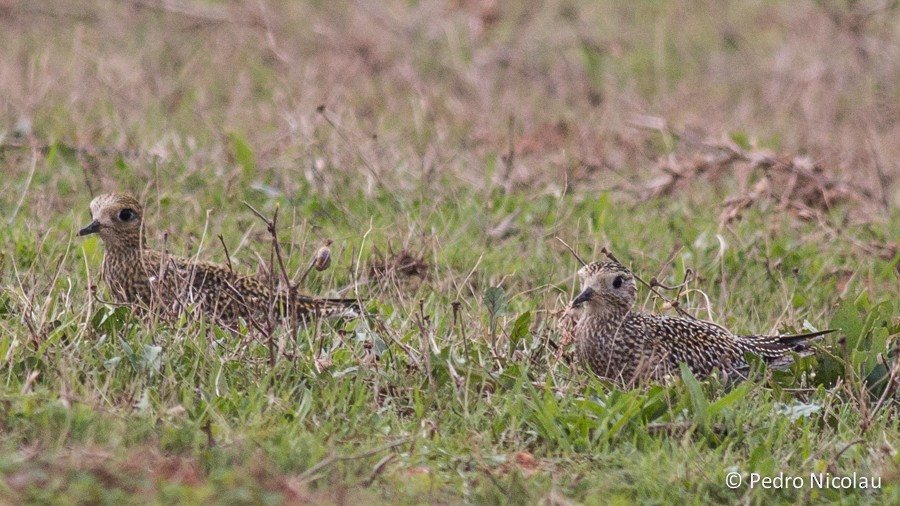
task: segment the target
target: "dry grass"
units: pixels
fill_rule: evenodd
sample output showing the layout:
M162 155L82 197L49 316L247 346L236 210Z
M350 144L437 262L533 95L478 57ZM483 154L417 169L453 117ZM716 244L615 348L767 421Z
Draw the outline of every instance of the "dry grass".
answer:
M226 190L242 181L235 166L233 134L253 147L254 179L292 195L304 178L320 191L333 192L347 184L364 189L438 187L453 180L558 191L568 182L588 190L608 189L646 174L664 152L691 155L705 142L737 134L752 144L792 156L805 155L832 177L850 179L882 201L897 199L892 186L900 167L900 91L900 33L896 11L887 2L773 4L746 2L723 9L680 1L627 8L611 3L581 5L564 1L496 5L492 2L447 2L352 4L315 8L302 2L188 3L183 6L153 1L46 4L8 1L2 11L2 43L10 57L0 62L0 110L8 129L18 125L41 145L58 141L93 154L126 154L145 183L132 190L166 194L157 182L166 176L182 184L214 167ZM95 191L120 187L115 174L81 159L88 168L87 183ZM28 170L27 155L12 170Z

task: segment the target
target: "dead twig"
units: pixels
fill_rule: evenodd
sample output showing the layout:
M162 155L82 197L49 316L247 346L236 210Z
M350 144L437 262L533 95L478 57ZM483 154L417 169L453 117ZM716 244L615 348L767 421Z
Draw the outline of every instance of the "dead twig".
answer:
M681 315L693 320L700 321L704 321L698 319L680 307L680 303L676 300L672 300L667 297L655 289L655 287L645 281L635 273L631 272L633 276L653 293L659 297L673 308ZM600 251L611 260L621 264L617 258L604 246ZM712 322L705 322L716 326L725 330L724 328Z
M266 330L265 335L269 352L270 360L270 367L274 368L277 359L274 348L274 335L275 324L274 324L276 300L274 296L275 288L274 274L269 276L270 293L272 298L266 320ZM270 252L270 256L269 265L273 265L274 259L274 247Z
M454 301L451 303L452 309L452 328L455 330L459 328L463 339L464 351L467 360L469 360L469 356L468 341L466 337L465 332L464 326L458 327L458 318L459 314L460 306L461 305L459 301Z
M365 488L371 486L375 479L382 473L389 463L391 463L397 457L396 453L390 453L384 457L375 465L371 474L361 485Z
M315 480L315 474L327 467L339 462L363 459L377 454L383 451L389 450L407 443L412 439L409 437L403 437L380 447L373 449L350 455L339 455L333 454L320 461L308 469L300 475L300 480L305 482Z
M577 254L573 248L566 243L563 239L558 236L554 237L565 246L582 266L587 266L588 264Z
M292 323L291 329L295 336L298 331L298 319L296 311L297 285L290 281L290 277L284 263L280 245L278 238L277 223L279 208L276 207L275 211L271 220L267 218L259 211L247 202L243 200L243 204L247 207L266 224L267 230L271 237L272 251L270 257L270 264L277 260L282 279L288 291L287 298L287 303L282 312ZM274 329L274 310L278 300L274 283L274 277L270 276L270 291L272 299L268 325L270 329ZM274 353L270 342L270 355ZM273 364L274 367L274 358L272 358ZM272 340L270 335L269 341Z
M644 285L656 295L675 309L678 313L691 319L698 320L681 308L679 302L670 299L655 289L656 285L667 289L664 285L659 284L656 278L652 278L650 283L648 283L635 273L631 272L634 278ZM560 241L573 255L583 266L587 265L575 251L563 240L557 236L556 239ZM608 257L611 261L621 264L615 255L607 248L603 246L601 253ZM682 285L686 284L688 280L685 280Z
M291 292L292 297L291 302L294 302L293 295L295 288L291 281L283 261L280 245L278 241L277 228L277 221L279 209L276 207L272 220L270 220L248 203L245 201L242 203L258 216L266 225L268 231L272 238L272 247L277 258L282 277L285 284Z
M659 287L665 290L680 290L687 286L690 283L694 281L694 273L691 268L686 269L685 275L682 282L676 285L668 286L658 281L656 277L651 278L650 284L656 287Z
M865 439L858 439L846 444L846 445L837 452L831 460L827 465L828 472L834 474L838 474L836 463L845 452L852 447L866 442Z
M395 337L381 319L373 318L373 323L381 334L388 337L392 343L403 349L407 356L411 361L415 369L420 369L421 365L417 356L418 352L413 348L399 339Z
M430 345L426 327L427 321L424 311L424 300L419 298L418 305L418 312L416 315L416 322L419 329L420 337L420 352L424 358L429 387L433 395L437 394L433 375Z
M886 399L896 391L898 384L898 373L900 373L900 362L895 361L891 364L888 378L881 396L880 397L873 408L867 413L867 417L861 425L861 431L864 435L871 424L871 420L882 407ZM879 355L878 359L883 365L884 361L883 356Z
M220 233L218 236L218 238L223 247L225 252L226 261L230 274L234 274L233 268L228 249L223 237Z

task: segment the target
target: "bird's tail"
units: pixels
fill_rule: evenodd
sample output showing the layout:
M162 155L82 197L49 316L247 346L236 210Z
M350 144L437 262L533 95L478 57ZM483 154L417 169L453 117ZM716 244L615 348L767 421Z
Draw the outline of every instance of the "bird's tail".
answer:
M317 298L312 300L312 307L307 310L311 315L326 318L353 318L361 316L362 312L360 306L360 301L357 299L341 298Z
M307 321L317 318L354 318L363 315L360 305L360 299L350 298L319 298L301 295L297 295L292 298L286 294L279 294L276 300L277 308L285 317L296 318Z
M783 357L792 352L801 352L807 348L808 342L835 331L834 329L826 330L801 334L777 336L736 336L738 343L745 350L761 356L765 359L773 360Z

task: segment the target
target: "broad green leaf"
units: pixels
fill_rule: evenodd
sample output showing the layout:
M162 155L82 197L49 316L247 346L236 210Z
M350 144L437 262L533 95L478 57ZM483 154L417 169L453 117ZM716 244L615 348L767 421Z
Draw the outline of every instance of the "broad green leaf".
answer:
M855 350L861 336L863 328L863 324L856 306L852 302L844 301L835 313L830 323L830 328L837 329L846 337L848 350Z
M502 287L491 287L485 290L483 299L485 306L491 315L495 316L503 314L506 308L507 302L505 297L505 293Z
M532 311L526 311L518 316L513 325L513 327L509 337L511 344L514 346L523 338L528 334L532 318Z
M681 377L687 388L693 411L695 420L700 426L707 427L709 420L709 402L704 393L701 386L686 364L682 363L679 365L681 372Z
M774 408L775 413L789 416L792 422L793 422L801 418L808 417L821 411L822 407L821 405L813 403L808 403L796 402L792 404L775 403Z
M745 382L739 385L727 394L709 405L708 410L709 415L711 418L716 416L724 410L733 406L737 406L742 399L748 394L753 387L753 383Z
M159 372L161 367L161 363L162 347L154 345L145 344L143 347L143 352L142 363L146 369L151 375Z

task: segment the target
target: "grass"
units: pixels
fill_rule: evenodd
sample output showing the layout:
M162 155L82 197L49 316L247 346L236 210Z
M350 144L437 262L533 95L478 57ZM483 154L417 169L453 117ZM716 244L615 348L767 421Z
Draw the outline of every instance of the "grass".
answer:
M0 9L0 41L14 57L1 61L0 162L3 166L0 241L0 499L10 503L652 503L890 503L900 496L895 346L900 329L896 119L900 74L896 8L861 17L853 4L746 2L683 18L688 2L585 5L560 1L538 6L427 2L415 4L196 3L186 12L135 4L35 6L22 2ZM678 301L692 313L746 333L838 328L818 352L783 371L755 370L750 380L733 386L685 374L671 385L625 390L596 379L557 355L553 313L575 294L577 263L556 239L558 235L589 259L605 246L644 277L676 285L690 268L697 275ZM76 238L93 192L131 190L147 202L147 235L155 246L223 263L228 253L237 270L273 276L266 228L241 202L272 216L277 208L287 269L297 280L324 239L334 240L332 268L307 278L303 291L324 295L354 285L367 300L367 319L272 335L280 351L273 364L265 335L232 335L202 321L147 322L109 304L98 274L103 248L96 238ZM753 473L763 476L857 475L880 478L880 489L749 488ZM388 268L402 250L418 261L424 277ZM673 311L642 288L638 303L646 311ZM741 155L720 163L723 151L721 138L733 141ZM725 485L731 471L745 479L736 490Z

